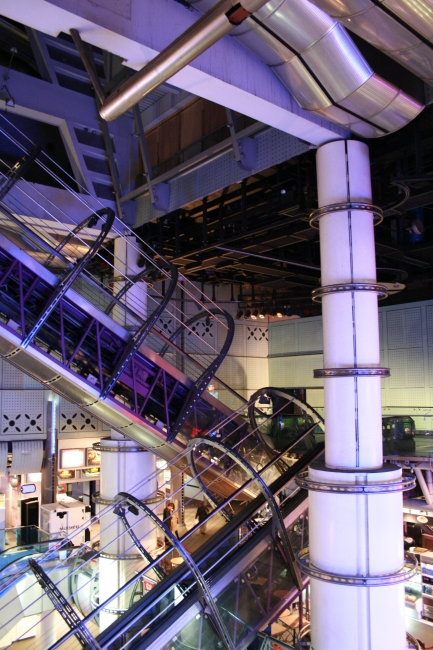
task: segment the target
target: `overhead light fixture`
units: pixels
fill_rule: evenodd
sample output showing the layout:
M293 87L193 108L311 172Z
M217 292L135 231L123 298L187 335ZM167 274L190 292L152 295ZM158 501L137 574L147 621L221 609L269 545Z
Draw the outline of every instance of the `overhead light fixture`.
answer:
M256 309L252 312L251 317L253 320L257 320L258 315L259 313L257 309Z
M243 314L243 310L242 309L238 309L237 313L236 314L235 318L239 320L241 317L242 319Z
M281 312L280 310L276 312L276 316L279 318L282 318L283 316L282 310Z
M264 319L267 312L267 310L266 309L262 309L260 313L259 312L259 317L260 319Z
M245 312L245 318L250 318L251 316L251 310L247 309Z

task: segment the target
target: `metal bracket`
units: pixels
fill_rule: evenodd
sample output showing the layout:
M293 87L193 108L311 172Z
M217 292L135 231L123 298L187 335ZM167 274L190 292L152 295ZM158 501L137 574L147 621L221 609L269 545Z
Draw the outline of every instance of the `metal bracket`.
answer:
M388 291L386 287L377 283L341 283L343 284L326 285L312 291L312 300L316 302L320 301L323 296L345 292L369 292L378 294L378 298L381 299L388 297Z
M356 377L360 376L369 377L373 376L386 377L390 376L390 368L371 368L367 367L365 368L359 367L361 368L336 368L314 369L313 374L314 378Z
M29 559L28 562L31 569L35 576L37 581L54 606L70 629L75 631L74 633L82 647L89 647L93 650L101 650L99 645L58 588L34 559Z
M151 181L153 176L151 164L147 145L143 126L140 111L138 104L136 104L133 109L134 116L138 139L144 170L146 176L147 186L151 203L155 205L155 198Z

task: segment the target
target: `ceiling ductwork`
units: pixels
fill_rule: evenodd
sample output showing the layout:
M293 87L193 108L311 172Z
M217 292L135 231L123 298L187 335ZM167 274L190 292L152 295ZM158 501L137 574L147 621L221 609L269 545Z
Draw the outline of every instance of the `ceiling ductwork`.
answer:
M408 0L386 0L382 2L376 0L314 0L314 4L328 13L350 30L392 58L428 84L433 85L433 5L419 0L415 3Z
M399 129L415 118L422 109L423 105L375 73L368 64L343 26L319 7L306 0L270 0L255 13L232 31L231 35L262 59L274 72L303 109L316 113L366 138L382 136ZM200 11L207 11L215 4L215 0L197 0L191 4ZM323 0L323 4L341 7L340 0ZM372 4L367 0L353 0L365 4Z

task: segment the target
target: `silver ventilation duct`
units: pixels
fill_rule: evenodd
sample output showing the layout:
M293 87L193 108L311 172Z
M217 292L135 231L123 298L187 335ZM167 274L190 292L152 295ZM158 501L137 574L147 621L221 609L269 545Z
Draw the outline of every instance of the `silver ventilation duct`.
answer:
M307 0L271 0L230 33L234 37L265 62L279 78L303 109L314 112L346 128L363 137L378 137L397 130L415 118L422 109L422 105L402 91L373 72L343 26L318 7ZM197 0L192 4L200 11L206 11L215 4L215 0ZM340 0L317 0L331 3L340 6ZM370 0L353 0L366 3Z
M103 102L99 110L100 115L104 120L111 121L120 116L181 69L225 35L231 31L251 14L265 4L266 0L219 0L197 21L164 50L160 53L145 66L124 83ZM79 33L73 30L73 39L78 42Z
M405 67L428 84L433 85L433 3L420 0L413 2L406 0L386 0L379 3L368 0L312 0L316 5L335 18L349 29L379 49Z

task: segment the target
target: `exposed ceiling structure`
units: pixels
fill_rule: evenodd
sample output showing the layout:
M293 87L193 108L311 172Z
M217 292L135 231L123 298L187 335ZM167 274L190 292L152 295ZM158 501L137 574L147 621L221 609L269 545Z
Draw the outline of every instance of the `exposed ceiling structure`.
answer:
M376 229L378 278L392 289L386 304L432 298L433 284L432 212L433 208L433 113L429 105L433 75L433 14L422 21L411 4L363 0L349 5L331 0L272 0L189 65L139 102L140 129L132 110L105 128L98 117L88 73L68 32L75 28L92 47L92 58L105 92L110 93L190 26L216 2L211 0L182 3L171 0L116 3L110 0L92 3L77 0L72 11L63 0L3 0L0 4L0 58L5 82L0 94L9 121L50 149L53 161L68 167L78 186L96 200L114 205L130 223L137 209L137 230L158 251L174 261L182 273L209 289L225 284L242 311L315 315L321 307L311 301L311 290L320 285L320 257L318 231L309 225L309 213L317 206L314 147L328 140L350 136L369 138L374 203L383 209L386 217ZM1 161L12 164L14 156L3 137L0 145ZM28 181L49 187L48 179L29 171ZM279 138L285 140L280 152L275 145ZM47 188L58 198L61 188Z

